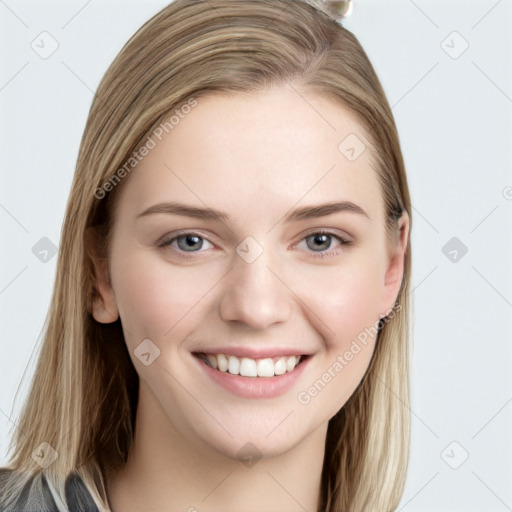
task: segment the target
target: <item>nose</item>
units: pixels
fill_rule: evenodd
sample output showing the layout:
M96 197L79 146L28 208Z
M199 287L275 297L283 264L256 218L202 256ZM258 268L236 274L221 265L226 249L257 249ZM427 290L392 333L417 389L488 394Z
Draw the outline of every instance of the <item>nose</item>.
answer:
M220 305L220 316L225 321L237 322L249 326L254 329L264 329L274 324L286 322L290 317L292 309L293 294L267 265L266 252L266 250L256 261L249 263L237 256L233 267L226 277Z

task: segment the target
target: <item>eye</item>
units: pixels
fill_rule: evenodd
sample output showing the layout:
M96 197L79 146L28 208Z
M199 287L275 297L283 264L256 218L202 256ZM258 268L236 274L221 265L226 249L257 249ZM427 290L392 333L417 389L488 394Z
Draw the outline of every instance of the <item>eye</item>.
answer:
M188 253L205 252L200 250L205 247L205 244L209 244L211 246L206 248L213 248L213 244L201 236L195 233L185 233L180 235L164 241L158 244L159 247L164 247L171 246L174 250Z
M353 242L339 235L325 231L316 231L303 238L298 245L300 247L305 241L306 250L312 252L316 256L322 257L339 254L332 248L351 245ZM214 247L214 245L201 235L191 232L187 232L164 240L156 245L162 248L170 247L175 251L179 253L200 253L205 251Z
M347 246L352 244L353 242L339 235L325 231L319 231L307 235L301 242L305 242L306 248L319 256L334 255L339 253L334 251L326 252L334 247Z

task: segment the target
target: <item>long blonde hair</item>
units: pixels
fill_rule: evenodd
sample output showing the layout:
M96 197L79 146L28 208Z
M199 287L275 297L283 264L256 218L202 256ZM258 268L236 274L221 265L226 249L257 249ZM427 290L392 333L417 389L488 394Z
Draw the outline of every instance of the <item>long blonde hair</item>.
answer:
M83 136L61 236L55 284L35 374L10 444L9 468L18 471L2 492L13 497L32 476L39 482L44 474L60 510L66 510L64 485L71 474L80 475L100 510L109 510L106 492L106 478L126 462L132 441L138 394L138 377L126 348L120 321L101 325L92 318L92 301L96 291L87 233L93 228L100 235L101 249L107 257L115 203L128 175L99 200L98 193L141 146L158 123L191 100L213 92L252 92L287 83L334 98L356 114L374 145L372 152L385 203L388 229L391 234L402 211L407 212L412 222L410 199L397 130L389 104L368 57L353 34L305 0L176 0L143 25L122 49L102 79L93 102ZM365 376L347 404L329 421L319 511L395 511L403 492L409 453L409 296L411 257L409 234L402 285L396 303L400 311L380 324L375 352ZM32 457L32 453L42 442L48 443L59 456L44 469Z

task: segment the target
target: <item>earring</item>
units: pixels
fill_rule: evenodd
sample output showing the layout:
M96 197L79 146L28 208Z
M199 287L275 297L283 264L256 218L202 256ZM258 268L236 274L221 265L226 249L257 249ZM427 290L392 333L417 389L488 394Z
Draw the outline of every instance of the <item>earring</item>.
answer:
M345 18L351 15L352 9L352 4L351 0L322 0L321 2L323 10L328 14L338 21L340 21Z

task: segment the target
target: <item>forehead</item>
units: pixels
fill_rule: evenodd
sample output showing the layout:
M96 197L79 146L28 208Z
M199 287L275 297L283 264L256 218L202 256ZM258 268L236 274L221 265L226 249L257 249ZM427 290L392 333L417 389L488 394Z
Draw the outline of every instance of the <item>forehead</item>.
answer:
M233 211L234 216L248 216L266 211L286 210L299 202L304 205L333 200L352 200L377 217L381 216L382 199L376 173L372 167L370 140L352 112L337 101L288 85L254 93L236 94L216 93L198 98L196 106L159 132L150 134L154 146L131 173L121 196L119 208L129 217L156 203L173 200L189 200L192 204Z

